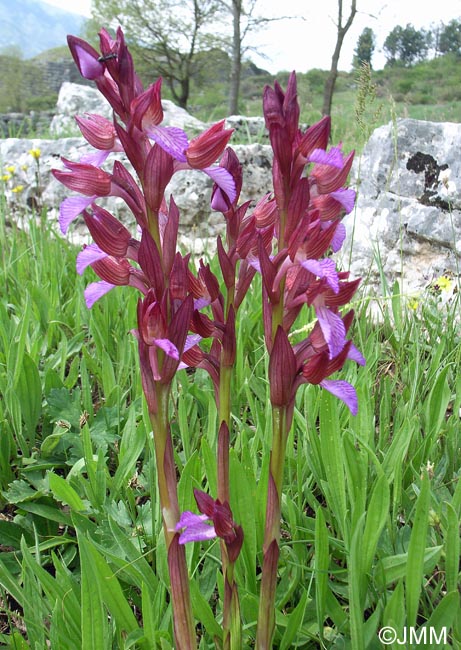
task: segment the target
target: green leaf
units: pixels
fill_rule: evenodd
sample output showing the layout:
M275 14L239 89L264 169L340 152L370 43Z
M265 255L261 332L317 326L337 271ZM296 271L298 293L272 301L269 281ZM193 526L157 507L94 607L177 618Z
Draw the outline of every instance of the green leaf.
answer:
M280 650L287 650L293 647L293 643L301 627L303 621L308 600L307 592L303 590L303 593L292 613L287 618L287 626L280 643Z
M431 390L428 399L425 400L424 418L426 429L425 433L429 436L434 433L439 434L445 420L448 404L451 398L451 391L448 385L447 376L451 366L447 366L440 371Z
M26 430L28 434L31 446L35 445L35 434L38 421L40 417L42 405L42 395L41 382L37 366L30 356L26 353L24 353L22 369L19 374L16 389Z
M342 534L343 538L347 540L346 527L346 513L347 509L346 502L345 474L343 463L343 448L338 413L338 404L334 397L326 391L322 391L320 401L320 436L322 459L327 479L323 484L326 492L330 508Z
M374 578L379 589L388 586L406 576L408 560L408 553L404 553L385 557L378 562L374 571ZM424 573L428 573L433 569L439 558L443 549L443 545L427 547L424 552Z
M120 443L119 464L113 479L111 493L112 499L115 499L123 485L127 485L134 472L135 465L145 445L145 434L144 427L136 422L137 413L136 409L132 406L129 412Z
M103 600L115 622L119 632L123 632L130 633L136 631L139 627L130 605L125 596L117 578L103 557L97 550L91 541L85 538L84 534L77 530L79 546L82 552L87 553L87 557L92 567L93 580L97 585Z
M418 608L421 594L424 564L424 558L426 546L428 525L428 518L430 499L430 482L427 473L424 473L421 485L421 490L416 505L416 509L410 538L406 568L406 577L405 581L406 593L407 623L410 626L415 626L418 613Z
M315 576L316 604L317 622L321 637L323 639L323 632L324 622L326 615L326 600L328 588L329 549L328 530L327 530L322 508L318 506L315 519Z
M256 532L255 528L256 516L255 510L256 488L256 484L250 481L251 472L246 472L237 458L233 448L230 454L229 475L230 473L230 494L231 504L234 520L243 527L244 539L241 554L246 569L244 575L246 587L251 593L256 593Z
M459 585L460 547L459 520L455 510L450 503L446 503L447 513L447 528L444 541L445 555L445 576L447 592L455 591Z
M101 591L100 582L94 578L96 570L94 561L87 544L79 544L80 552L81 578L81 598L82 620L81 630L82 638L82 650L105 650L106 646L106 638L108 630L107 615L103 603L103 599Z
M203 597L195 580L190 580L189 584L190 588L192 606L195 618L203 624L208 633L212 637L222 638L222 631L221 627L216 620L216 618L208 602Z
M51 490L56 499L68 505L73 510L77 512L83 512L88 510L83 501L74 489L69 484L65 479L51 472L47 473L49 484Z

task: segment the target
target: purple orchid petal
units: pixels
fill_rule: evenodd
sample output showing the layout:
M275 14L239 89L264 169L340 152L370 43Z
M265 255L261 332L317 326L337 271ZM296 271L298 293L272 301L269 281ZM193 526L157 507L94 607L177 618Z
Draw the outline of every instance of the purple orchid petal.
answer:
M230 203L233 203L236 197L235 181L230 173L223 167L213 166L202 169L202 171L208 175L229 198Z
M96 79L104 74L104 66L93 54L77 44L75 47L75 54L78 60L80 71L83 77L90 80Z
M184 529L179 538L179 543L184 544L189 542L204 541L213 539L217 536L213 525L206 523L209 520L207 515L200 515L187 511L182 513L180 519L175 528L176 531L179 532Z
M346 229L343 223L338 223L334 234L330 244L331 248L334 253L338 252L341 248L345 240L346 236Z
M318 277L326 280L327 283L334 293L339 293L339 280L335 262L329 258L324 259L320 260L309 259L302 262L301 265L309 271Z
M190 511L185 511L181 513L180 518L175 528L176 532L180 532L184 528L191 526L198 525L202 522L208 521L208 516L204 514L199 515Z
M92 283L87 286L84 292L85 300L87 308L91 308L97 300L110 291L115 285L102 280L97 282Z
M194 310L198 310L199 311L204 308L208 306L210 303L210 299L209 299L202 297L203 298L194 299Z
M87 246L81 251L78 253L76 263L76 268L79 275L82 275L85 269L93 263L108 256L105 252L104 252L94 243Z
M341 169L344 163L343 155L341 149L338 147L333 147L328 151L318 148L313 150L309 157L307 161L331 166Z
M88 164L92 165L96 167L100 167L106 160L111 152L110 150L96 150L96 151L83 155L80 159L81 164Z
M193 347L199 343L202 339L202 337L198 334L191 334L186 337L186 341L184 347L184 352L186 352Z
M324 337L329 349L329 355L330 359L336 357L342 350L346 342L345 336L346 332L344 324L340 317L325 307L318 307L316 310L316 314Z
M67 198L60 204L59 221L60 229L63 234L66 234L70 224L74 220L98 197L94 196L89 197L85 196L72 196Z
M169 356L179 361L179 354L178 350L174 344L168 339L160 338L154 340L155 345L161 349Z
M354 344L351 344L348 354L348 359L350 359L354 361L358 364L364 366L366 365L366 361L361 352L356 348Z
M156 142L161 148L172 156L177 160L181 162L186 162L186 157L184 153L189 144L187 135L182 129L175 127L168 127L153 125L149 125L148 129L146 129L146 134Z
M352 189L341 188L337 190L330 193L330 196L340 203L345 210L348 215L353 209L355 204L356 192Z
M329 392L344 402L349 409L352 415L356 415L358 411L358 398L354 387L346 381L338 380L323 380L319 384Z

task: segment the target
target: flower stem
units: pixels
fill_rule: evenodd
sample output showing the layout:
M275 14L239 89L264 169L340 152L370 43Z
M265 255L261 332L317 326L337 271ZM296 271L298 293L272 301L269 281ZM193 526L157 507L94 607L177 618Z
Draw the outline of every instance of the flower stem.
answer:
M173 448L169 425L168 410L170 385L157 384L157 408L155 413L150 413L151 424L152 422L160 500L168 559L171 587L171 598L173 611L175 644L176 650L191 650L196 647L196 637L189 590L189 579L184 546L178 544L179 534L175 532L175 526L179 519L179 508L177 494L176 472L174 462Z
M256 644L255 649L260 650L270 650L275 626L275 600L277 571L279 552L281 506L284 463L288 433L287 428L287 416L286 407L272 407L272 447L270 461L266 516L265 533L263 549L264 555L263 562L259 609Z

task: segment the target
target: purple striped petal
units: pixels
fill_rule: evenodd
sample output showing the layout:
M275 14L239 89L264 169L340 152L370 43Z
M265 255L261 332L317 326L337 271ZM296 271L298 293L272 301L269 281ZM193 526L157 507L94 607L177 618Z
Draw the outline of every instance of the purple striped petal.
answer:
M179 543L184 544L189 542L204 541L213 539L217 536L213 525L206 523L209 520L207 515L200 515L187 511L182 513L180 519L175 528L176 531L179 532L184 529L179 538Z
M106 160L111 152L110 150L98 150L84 155L80 158L80 162L84 164L88 164L92 165L96 167L100 167Z
M202 169L218 186L228 197L231 204L235 201L236 195L235 182L231 174L224 167L214 166Z
M318 148L313 150L309 157L307 161L331 166L341 169L344 163L343 155L340 148L336 147L333 147L328 151Z
M327 283L334 293L338 293L339 289L339 280L335 262L329 258L319 260L309 259L302 262L301 265L309 271L318 277L326 280Z
M341 188L337 190L330 193L330 196L340 203L345 210L348 215L353 209L355 204L356 192L351 189Z
M72 196L67 198L60 204L59 221L60 229L63 234L66 234L70 224L74 220L98 197L94 196L89 197L85 196Z
M155 345L161 349L169 356L179 361L179 354L178 350L174 344L168 339L160 338L154 340Z
M86 304L89 309L94 305L94 303L111 290L115 285L114 285L102 280L97 282L92 283L85 288L84 295Z
M361 352L356 348L354 344L351 344L348 354L348 359L350 359L354 361L358 364L364 366L366 365L366 361Z
M316 314L324 337L329 349L329 355L330 359L336 357L342 350L346 342L346 332L344 324L340 317L325 307L318 307L316 310Z
M153 125L149 125L148 129L146 129L146 134L156 142L161 148L172 156L177 160L181 162L186 162L186 157L184 153L189 144L187 135L182 129L175 127L169 127Z
M108 256L108 255L101 250L94 242L83 249L83 250L78 253L76 263L76 269L79 275L82 275L85 269L93 263Z
M343 244L346 237L346 229L343 223L338 223L334 234L330 244L333 252L338 252L341 248Z
M344 402L349 409L352 415L356 415L358 411L358 401L356 392L354 387L346 381L338 380L324 380L319 383L320 385L329 392Z

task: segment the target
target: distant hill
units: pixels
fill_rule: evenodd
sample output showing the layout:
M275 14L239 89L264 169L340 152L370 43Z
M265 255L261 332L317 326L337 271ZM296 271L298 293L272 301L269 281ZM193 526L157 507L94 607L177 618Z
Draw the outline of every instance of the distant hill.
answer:
M85 21L84 17L60 9L39 0L22 0L18 1L0 0L0 51L6 52L11 48L19 48L24 58L30 58L48 49L66 44L66 34L79 34Z

